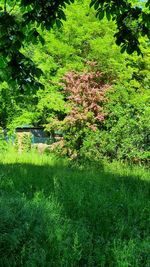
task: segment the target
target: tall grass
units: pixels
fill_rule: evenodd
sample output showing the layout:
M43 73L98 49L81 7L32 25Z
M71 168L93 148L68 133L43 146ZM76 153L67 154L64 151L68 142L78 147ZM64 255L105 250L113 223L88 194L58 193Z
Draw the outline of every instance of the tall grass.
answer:
M13 150L0 155L1 200L1 243L2 247L1 254L1 266L50 267L75 267L79 266L88 267L108 266L121 267L127 267L131 266L136 267L150 267L150 173L142 167L136 167L124 165L118 162L108 163L103 161L98 165L78 165L72 164L65 159L57 159L52 155L39 155L34 152L21 154L16 153Z

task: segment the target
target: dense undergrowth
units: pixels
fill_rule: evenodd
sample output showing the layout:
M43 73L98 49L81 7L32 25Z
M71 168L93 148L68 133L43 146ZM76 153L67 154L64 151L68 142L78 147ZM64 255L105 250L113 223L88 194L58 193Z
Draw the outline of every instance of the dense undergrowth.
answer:
M103 161L97 165L93 166L86 164L82 165L70 163L67 159L59 159L51 155L39 155L34 152L23 154L19 154L14 151L1 153L0 158L1 200L1 220L0 224L1 238L1 266L6 267L24 266L29 267L53 267L75 267L79 266L92 267L104 266L125 267L146 267L150 266L150 173L142 167L127 166L118 162L108 163Z

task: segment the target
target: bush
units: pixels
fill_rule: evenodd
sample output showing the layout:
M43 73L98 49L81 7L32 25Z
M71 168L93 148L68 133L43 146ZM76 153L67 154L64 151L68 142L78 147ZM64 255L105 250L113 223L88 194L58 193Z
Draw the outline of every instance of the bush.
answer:
M105 119L99 128L95 132L89 131L84 136L82 147L80 148L79 155L86 158L95 159L101 159L102 157L106 157L111 160L117 159L126 161L138 164L149 164L150 160L150 124L149 117L150 109L147 104L150 99L149 91L140 89L138 91L132 88L125 89L117 85L113 90L108 91L107 96L108 101L105 103L104 111L106 114Z
M95 131L100 127L105 118L105 113L103 109L103 104L107 100L105 96L107 89L108 91L109 86L103 82L102 72L96 71L91 71L80 73L70 72L65 75L64 80L64 93L66 97L66 104L68 107L68 113L62 121L55 119L57 118L52 119L46 127L47 131L52 131L58 129L63 131L64 141L65 147L68 147L68 155L78 155L81 147L83 146L84 139L88 132ZM90 63L90 68L95 67L95 63Z
M150 159L150 124L149 117L150 109L147 104L150 100L149 90L143 89L125 88L119 87L121 86L116 86L113 91L109 93L109 100L106 106L107 113L108 115L106 120L105 120L103 129L100 133L100 145L105 155L112 159L116 158L123 160L127 160L131 162L144 163L148 163Z
M1 154L2 152L7 150L7 143L4 138L4 135L3 130L0 126L0 150Z
M26 151L26 152L31 150L31 142L32 134L30 133L22 133L20 134L16 134L15 145L16 149L20 152Z

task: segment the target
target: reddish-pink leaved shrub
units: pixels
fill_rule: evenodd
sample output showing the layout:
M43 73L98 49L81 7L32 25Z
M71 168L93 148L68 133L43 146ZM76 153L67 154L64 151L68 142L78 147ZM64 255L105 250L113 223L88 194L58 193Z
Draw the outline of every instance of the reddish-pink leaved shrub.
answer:
M58 130L59 129L63 131L64 135L64 141L67 147L73 151L73 153L79 151L82 146L84 139L86 135L90 131L95 131L100 128L104 120L106 115L103 108L103 104L107 101L106 95L106 91L110 88L110 85L104 83L102 78L102 73L98 71L92 71L90 72L80 73L70 72L65 75L63 81L63 88L64 86L63 94L65 95L66 103L68 107L68 112L63 121L59 121L56 117L51 121L49 125L50 129L54 128Z
M76 124L81 125L83 124L93 130L96 130L100 123L105 119L105 115L103 108L103 104L107 99L105 95L106 92L110 86L102 82L102 73L98 71L96 72L85 73L79 74L80 73L71 72L67 73L64 78L65 83L64 92L66 96L67 101L70 107L70 111L66 117L65 122L71 126Z

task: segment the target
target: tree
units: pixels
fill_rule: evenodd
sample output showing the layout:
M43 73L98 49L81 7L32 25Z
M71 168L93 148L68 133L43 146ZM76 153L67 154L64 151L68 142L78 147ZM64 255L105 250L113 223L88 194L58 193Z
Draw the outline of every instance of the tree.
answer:
M82 146L86 134L92 131L96 131L97 129L101 128L101 125L105 118L105 113L103 109L103 104L107 100L105 96L106 92L111 86L104 84L102 74L95 69L95 62L88 62L88 64L92 70L89 72L79 73L71 72L67 73L64 77L64 92L66 99L66 104L68 107L68 112L63 120L60 120L55 117L50 119L50 123L46 125L46 129L52 133L56 129L64 133L64 139L66 147L69 147L71 153L78 152Z
M21 91L23 92L27 89L33 87L36 91L41 85L38 80L42 72L31 59L25 56L22 51L23 45L39 42L44 43L44 38L41 36L40 31L45 29L49 30L56 24L59 28L62 24L61 20L67 20L64 11L67 5L73 3L75 0L55 0L51 1L45 0L5 0L0 5L0 51L1 55L0 64L0 81L6 81L12 85L19 85ZM149 15L150 0L148 0L139 6L133 1L117 0L119 1L109 0L91 0L90 6L93 6L97 12L96 16L101 20L105 14L108 20L112 19L116 21L117 27L117 31L115 35L117 44L121 46L121 52L127 51L128 53L132 53L136 50L138 54L141 52L139 47L141 34L142 35L150 37L150 13Z
M23 92L27 87L31 87L36 89L41 85L35 78L39 78L42 72L39 68L38 69L32 60L24 55L21 50L24 45L40 41L44 44L44 40L39 32L39 28L43 29L45 28L48 30L53 27L54 23L59 27L62 23L60 19L65 19L65 15L62 9L66 7L66 4L69 4L75 0L57 0L53 1L41 0L29 0L31 1L23 0L14 1L8 0L4 0L3 7L1 3L0 22L0 48L1 58L0 62L1 70L0 77L1 81L7 80L10 84L15 83L19 85Z
M129 0L128 1L124 0L120 0L116 1L112 0L91 0L91 2L90 6L94 6L94 7L97 11L97 12L96 16L100 19L104 19L103 18L105 14L108 20L112 19L111 18L116 21L117 28L117 32L115 34L116 39L116 43L121 46L121 52L127 51L127 53L132 54L135 50L139 54L141 53L140 46L139 48L140 42L140 37L142 36L146 36L150 39L150 12L149 14L150 6L150 0L145 1L141 0L137 1Z

